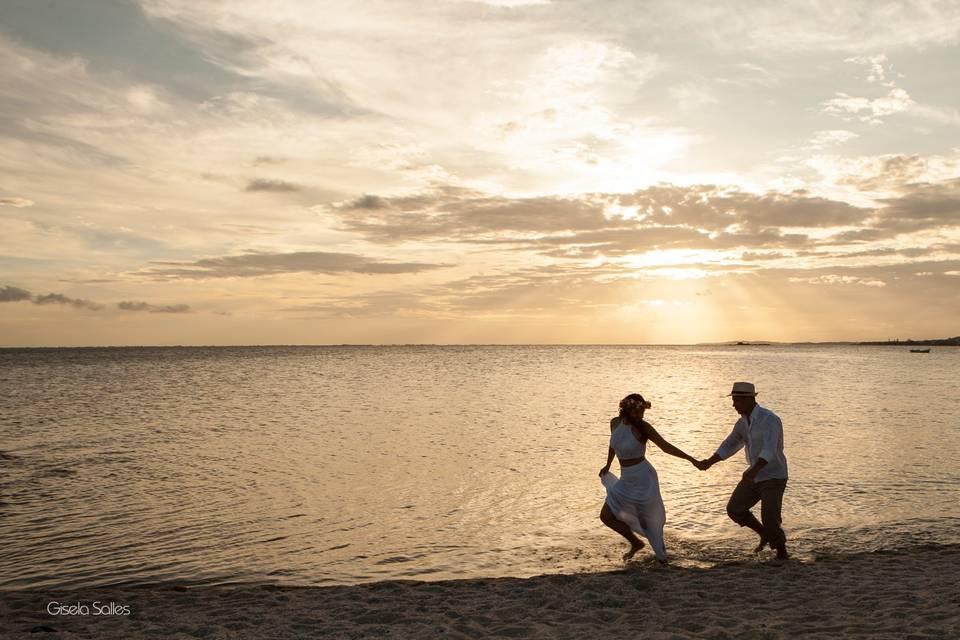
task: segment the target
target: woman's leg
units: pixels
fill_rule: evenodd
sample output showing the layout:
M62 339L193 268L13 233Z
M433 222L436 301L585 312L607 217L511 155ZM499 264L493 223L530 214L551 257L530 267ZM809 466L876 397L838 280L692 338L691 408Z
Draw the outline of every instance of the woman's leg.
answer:
M612 511L608 504L604 503L603 507L600 513L600 519L605 525L620 534L630 542L632 548L622 558L629 559L644 547L644 543L635 535L628 525L617 518Z

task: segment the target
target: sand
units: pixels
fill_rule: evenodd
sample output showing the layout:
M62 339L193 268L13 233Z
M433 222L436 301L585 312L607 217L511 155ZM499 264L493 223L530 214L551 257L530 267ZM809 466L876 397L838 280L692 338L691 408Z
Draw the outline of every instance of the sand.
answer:
M658 567L644 562L619 571L589 574L425 582L401 581L332 587L230 586L189 588L173 585L85 590L79 593L0 592L0 638L457 638L704 638L727 639L835 638L960 639L960 546L923 545L899 550L795 560L781 564L749 558L709 568ZM130 607L130 615L52 616L44 610L51 601Z

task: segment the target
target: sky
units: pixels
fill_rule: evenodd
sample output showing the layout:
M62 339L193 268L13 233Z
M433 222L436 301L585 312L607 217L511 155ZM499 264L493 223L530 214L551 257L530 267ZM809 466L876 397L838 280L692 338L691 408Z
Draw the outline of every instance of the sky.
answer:
M736 340L813 341L927 338L960 336L960 2L694 1L403 0L359 2L272 0L0 0L0 346L486 343L682 344Z

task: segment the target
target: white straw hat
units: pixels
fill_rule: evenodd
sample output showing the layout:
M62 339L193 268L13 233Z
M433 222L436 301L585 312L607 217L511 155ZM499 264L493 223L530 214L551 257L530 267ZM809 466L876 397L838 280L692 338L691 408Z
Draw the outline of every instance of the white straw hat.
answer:
M757 394L754 384L749 382L735 382L733 385L732 390L729 396L756 396Z

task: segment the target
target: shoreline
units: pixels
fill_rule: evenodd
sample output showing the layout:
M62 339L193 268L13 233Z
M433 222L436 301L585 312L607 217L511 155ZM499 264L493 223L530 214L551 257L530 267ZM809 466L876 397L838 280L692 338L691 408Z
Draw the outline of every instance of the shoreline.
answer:
M642 563L612 572L515 578L487 578L426 582L403 580L340 586L231 585L208 587L189 587L173 584L66 591L0 591L0 636L7 638L294 638L298 637L389 638L595 638L606 632L648 638L840 638L844 637L954 639L960 626L960 545L924 545L864 553L822 554L810 560L793 560L780 564L750 557L709 568L665 567ZM86 615L53 615L47 611L51 602L88 608Z

